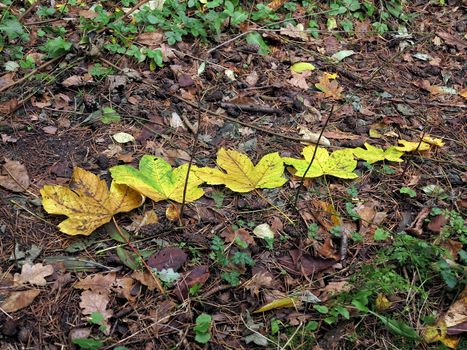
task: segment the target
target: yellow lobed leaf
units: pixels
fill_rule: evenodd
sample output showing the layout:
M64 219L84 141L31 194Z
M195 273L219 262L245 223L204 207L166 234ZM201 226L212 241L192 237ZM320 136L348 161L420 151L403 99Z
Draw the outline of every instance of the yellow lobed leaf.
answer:
M223 184L234 192L249 192L258 188L273 188L282 186L287 180L283 177L284 167L283 161L277 152L268 154L261 158L256 167L246 155L234 150L226 150L222 148L218 151L216 163L224 171L214 168L205 167L196 169L196 174L207 183L211 185L218 185Z
M430 144L422 141L423 142L413 142L405 140L398 140L398 143L402 145L403 146L398 146L394 147L396 151L407 152L411 152L416 150L419 151L425 151L430 149Z
M283 308L287 308L296 307L297 303L299 302L296 298L286 297L284 298L278 299L271 302L254 311L253 313L259 313L269 311L274 309Z
M395 149L395 147L391 147L385 150L371 145L365 142L366 149L360 148L360 147L353 149L353 153L357 158L366 160L368 163L372 164L379 161L385 160L397 162L402 162L403 160L399 158L405 153Z
M140 206L144 201L144 197L137 192L126 186L113 182L109 190L105 182L92 173L80 168L75 168L73 172L69 187L57 185L45 185L41 190L42 204L45 210L50 214L55 214L68 216L68 219L62 222L58 226L61 232L71 235L89 235L100 226L110 221L113 215L122 212L127 212Z
M318 147L312 164L305 177L310 178L318 177L324 175L329 175L346 179L352 179L359 176L353 172L356 168L357 162L354 158L353 153L353 149L344 149L335 151L329 155L328 151L322 147ZM285 164L293 166L296 171L294 175L299 177L303 176L313 156L315 150L315 146L307 146L301 151L305 159L298 159L286 157L283 158Z
M298 62L294 64L293 64L290 69L294 72L297 73L301 73L305 71L310 71L315 70L315 66L313 64L306 62Z
M183 194L188 168L188 164L184 164L174 169L164 159L157 157L146 155L141 158L139 165L139 170L127 165L113 166L110 170L113 179L116 183L126 185L157 202L168 199L181 203L183 200ZM196 167L192 165L187 185L185 202L191 202L203 196L204 191L197 186L205 182L196 175Z

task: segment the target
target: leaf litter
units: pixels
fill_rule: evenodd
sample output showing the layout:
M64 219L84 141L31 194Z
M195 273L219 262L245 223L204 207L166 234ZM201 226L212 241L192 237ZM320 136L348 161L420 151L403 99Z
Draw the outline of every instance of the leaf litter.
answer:
M269 57L250 54L241 37L209 53L218 65L204 64L189 56L205 54L186 38L176 46L176 54L164 55L164 64L179 66L177 73L129 58L125 62L145 83L119 73L100 86L98 77L88 77L97 60L88 57L79 67L60 65L64 70L57 86L15 106L22 112L11 115L12 129L0 121L5 156L25 166L30 183L16 191L3 185L0 228L3 252L8 252L1 267L13 271L26 290L0 291L0 308L18 320L19 330L31 328L30 341L53 345L73 336L61 323L74 324L81 317L83 326L93 319L112 331L108 338L91 324L82 336L114 347L175 346L178 342L175 330L183 330L186 343L195 342L194 323L200 313L212 314L211 344L235 349L256 345L280 347L290 340L290 347L301 333L315 336L322 345L331 335L327 328L338 329L345 323L360 330L378 329L377 347L393 340L383 328L408 339L417 337L400 319L418 327L415 314L432 317L438 336L430 340L455 348L462 326L462 287L439 294L444 280L435 278L438 287L424 291L430 296L419 310L404 302L405 291L376 293L366 299L378 316L357 312L355 305L332 309L339 299L361 287L366 280L351 280L368 262L376 272L375 252L391 246L400 236L394 231L387 240L373 241L377 228L392 229L402 223L402 213L408 213L407 232L428 244L435 240L450 253L448 263L454 271L464 255L457 236L441 239L453 227L448 214L431 213L432 207L462 208L462 149L458 146L460 105L465 101L454 52L465 49L456 30L435 36L436 53L427 45L397 38L395 48L375 35L371 21L354 23L360 42L357 46L343 34L338 39L322 30L316 39L301 18L305 9L296 7L298 25L285 25L275 33L259 31L248 39ZM323 134L333 143L319 152L301 190L299 215L287 207L311 158L298 141L286 140L247 125L230 127L222 118L202 113L199 126L204 144L196 146L188 191L182 194L194 137L185 126L185 118L196 126L197 90L202 85L207 95L200 106L214 112L220 102L245 93L253 105L267 103L286 111L284 115L255 114L218 110L221 116L226 115L280 134L296 136L298 124L315 132L315 142L325 118L305 117L328 114L332 104L344 110L335 114ZM56 232L56 217L48 215L29 197L45 184L55 184L85 207L89 216L66 231L93 237L77 251L62 250L83 237L68 237ZM121 198L111 187L120 184L142 193L148 200L139 197L130 215L111 205L103 211L89 187L66 185L70 174L52 172L58 159L69 171L80 166L100 178L89 181L107 196ZM116 231L111 237L101 225L118 213L116 221L131 232L130 242L165 278L168 297L160 294L151 273L141 265L141 260ZM384 63L379 53L395 53L409 44L409 56L420 52L440 60L428 61L395 59L394 67L388 66L363 90L357 88ZM161 31L138 34L138 45L172 50ZM17 241L28 248L33 243L43 250L28 265L12 254ZM220 152L247 150L248 156L231 153L234 167L212 166ZM260 176L263 155L275 154L271 182ZM155 173L146 174L134 164L150 153L151 163L160 161ZM135 138L112 149L112 136L122 130ZM125 173L139 172L137 181L120 178L107 170L123 166ZM291 74L291 62L313 63L315 70ZM400 196L399 188L417 178L409 187L417 191L416 200ZM279 17L290 6L281 0L267 4ZM369 128L376 123L382 124L378 140L367 141ZM312 299L312 294L328 308L297 308ZM51 291L66 270L72 282ZM24 338L17 335L9 336L4 326L1 335L21 346ZM59 337L42 331L51 325L62 333ZM36 272L23 275L15 260ZM270 309L258 316L250 313L269 303ZM282 219L276 208L286 212L297 225ZM345 349L351 337L341 336L336 342ZM19 68L7 83L15 81L25 73ZM57 124L55 119L64 115L71 123ZM301 294L305 286L312 289L307 299ZM111 54L104 56L115 64L121 61ZM422 128L444 139L419 133ZM77 214L61 207L57 214ZM284 37L295 41L293 47L285 45ZM131 270L120 257L131 258ZM78 18L72 5L67 16ZM147 89L145 84L153 84L162 90ZM329 57L342 62L331 67ZM435 179L427 182L425 176L437 173ZM96 18L92 10L81 17ZM400 138L412 142L394 145ZM364 51L371 44L374 56ZM174 96L191 100L191 106ZM280 338L291 329L291 338ZM256 142L248 144L253 131ZM256 266L247 265L249 255ZM60 196L51 196L56 206ZM0 323L10 318L2 313ZM411 109L397 108L402 102ZM329 27L341 25L339 18ZM1 176L12 177L2 169ZM296 87L289 78L296 76ZM196 173L204 168L203 178ZM29 16L37 18L34 8ZM410 262L403 267L410 272ZM333 322L334 312L341 312ZM392 103L391 98L405 100ZM27 88L29 82L17 86Z

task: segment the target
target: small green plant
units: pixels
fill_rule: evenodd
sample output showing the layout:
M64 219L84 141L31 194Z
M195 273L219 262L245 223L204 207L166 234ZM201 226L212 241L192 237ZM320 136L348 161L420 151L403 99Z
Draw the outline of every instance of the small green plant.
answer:
M416 196L416 192L412 189L408 187L401 187L399 191L400 193L405 194L411 198L415 198Z
M211 338L212 317L209 315L205 313L203 313L196 318L195 327L194 325L193 329L195 333L195 341L199 343L204 344L208 343Z

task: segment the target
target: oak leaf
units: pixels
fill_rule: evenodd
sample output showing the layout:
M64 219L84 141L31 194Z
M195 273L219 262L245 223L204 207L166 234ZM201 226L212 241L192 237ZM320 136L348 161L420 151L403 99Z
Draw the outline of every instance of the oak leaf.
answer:
M275 188L281 186L288 180L282 176L284 171L284 164L278 153L271 153L263 156L256 166L252 162L246 155L234 150L226 150L222 148L218 151L216 163L224 171L214 168L205 167L196 169L196 174L207 183L211 185L218 185L223 184L228 188L235 192L249 192L259 188Z
M24 283L29 283L35 285L41 286L45 286L47 282L46 283L45 277L52 275L54 271L53 265L43 265L39 263L32 265L27 263L22 266L21 274L16 273L14 277L14 283L20 285Z
M127 212L140 206L144 202L144 197L137 192L126 186L112 182L110 192L105 182L92 173L80 168L75 168L73 172L69 187L57 185L56 186L46 185L41 189L42 200L42 204L45 210L50 214L65 215L69 217L58 225L60 231L70 235L89 235L100 226L110 221L115 214L122 212Z
M325 175L329 175L340 178L349 179L353 179L359 176L353 172L356 167L357 163L353 156L353 149L344 149L335 151L329 154L327 150L321 147L318 147L312 165L306 173L306 178L313 178ZM286 157L282 158L285 164L290 165L295 169L294 175L300 177L304 175L307 168L313 157L315 146L307 146L301 151L305 159L298 159Z
M5 162L0 170L0 186L5 188L14 192L22 192L26 190L30 185L30 181L26 167L19 162L7 159L5 159Z
M319 82L315 84L315 87L322 92L325 98L331 98L337 100L341 99L342 98L342 94L343 88L339 86L338 82L335 80L330 80L328 75L324 74L323 75L319 77Z
M183 195L188 168L188 164L184 164L172 170L171 165L161 158L153 156L146 155L141 158L139 165L139 170L127 165L121 165L110 168L111 175L116 183L126 185L157 202L168 199L181 203L183 202ZM197 186L205 182L195 175L196 167L192 166L186 189L186 193L185 202L191 202L203 196L204 191Z
M91 315L94 313L101 313L103 320L102 325L106 327L104 333L106 334L110 333L110 328L108 323L108 319L112 316L112 311L107 309L107 306L110 300L108 294L91 291L83 291L81 295L81 300L79 306L83 309L82 312L85 315Z
M381 161L386 160L396 162L400 162L404 161L400 157L405 153L398 150L394 147L390 147L385 150L371 145L365 142L366 149L360 148L360 147L353 149L353 153L357 158L366 160L368 163L372 164Z

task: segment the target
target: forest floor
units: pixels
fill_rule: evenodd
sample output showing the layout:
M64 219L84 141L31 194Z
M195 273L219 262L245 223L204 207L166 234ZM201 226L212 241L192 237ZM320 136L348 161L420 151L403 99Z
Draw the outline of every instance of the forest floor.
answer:
M359 22L354 36L337 36L324 30L317 39L304 32L274 30L261 32L270 52L263 56L237 32L225 31L210 45L189 37L170 46L159 32L136 35L136 42L163 48L163 67L154 67L125 56L99 51L99 41L105 39L106 31L92 33L92 45L75 45L66 54L40 61L34 69L5 71L0 78L0 283L0 349L203 349L420 349L467 348L460 336L467 328L465 277L467 232L464 220L466 206L466 110L465 15L459 2L445 6L430 4L412 5L411 12L418 14L406 35L373 33L367 22ZM277 152L283 157L300 158L308 136L316 139L324 127L320 142L330 151L372 145L388 149L402 139L418 143L415 151L404 153L403 162L358 162L354 180L327 176L303 180L286 170L283 176L289 180L282 186L238 194L223 186L203 185L205 196L184 205L183 217L169 215L181 207L177 202L148 200L135 211L115 215L115 223L106 224L88 236L68 236L57 227L64 217L46 213L40 202L43 185L68 185L74 169L80 167L111 182L110 167L127 164L136 167L144 154L163 158L174 167L192 161L193 165L214 167L217 153L222 148L246 153L255 165L264 155ZM64 20L42 24L34 9L24 17L31 38L23 48L34 55L44 25L63 25L71 38L76 21ZM316 69L300 73L290 71L295 62L311 62ZM337 73L321 91L314 86L325 73ZM426 135L444 142L422 151L422 140ZM164 292L159 291L147 268L156 269ZM344 50L354 51L340 61L329 57ZM135 137L128 142L113 136L122 132ZM124 229L132 247L119 236ZM132 252L135 247L146 263Z

